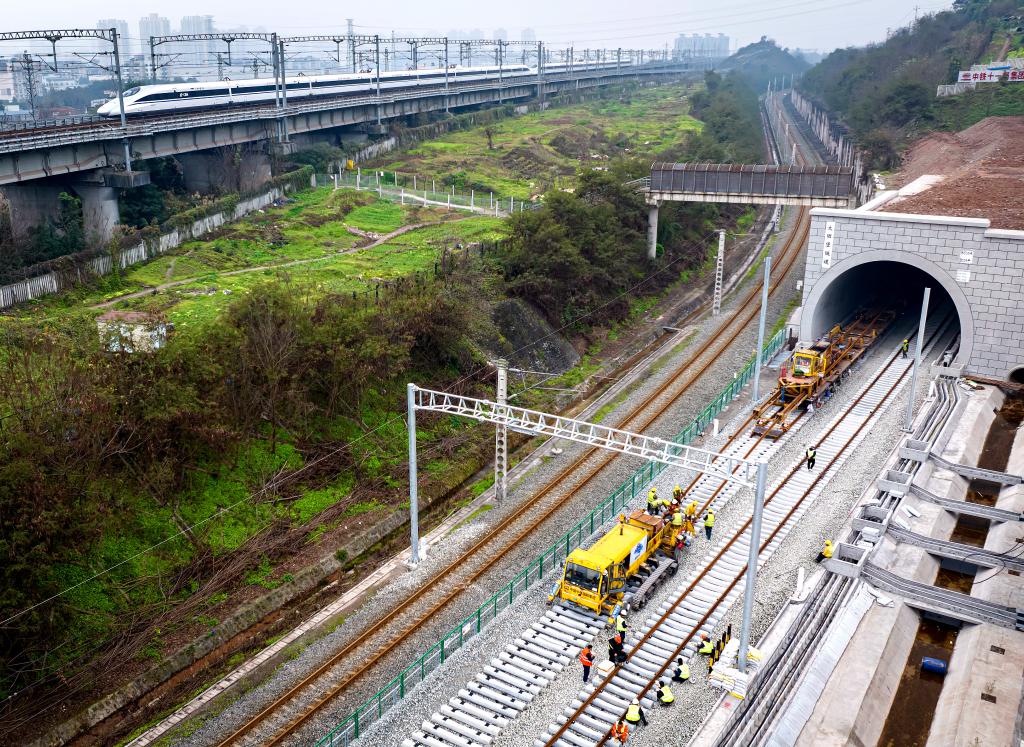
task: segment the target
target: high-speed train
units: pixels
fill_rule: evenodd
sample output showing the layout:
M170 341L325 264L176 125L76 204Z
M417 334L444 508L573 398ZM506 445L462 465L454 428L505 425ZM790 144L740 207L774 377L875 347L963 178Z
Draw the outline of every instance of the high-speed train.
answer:
M137 86L125 91L123 96L126 115L150 114L273 102L275 98L275 84L272 78L203 82L160 84ZM306 98L374 94L377 90L377 77L372 73L314 76L287 77L287 98L290 102ZM538 69L524 65L495 66L467 67L454 66L448 69L447 78L450 86L478 81L536 76ZM379 84L381 90L405 89L426 86L443 86L446 75L444 68L381 72ZM97 113L102 116L117 117L121 115L117 97L99 106ZM616 63L577 62L572 64L572 70L615 68ZM569 63L554 63L545 65L544 72L549 75L565 72L570 68Z

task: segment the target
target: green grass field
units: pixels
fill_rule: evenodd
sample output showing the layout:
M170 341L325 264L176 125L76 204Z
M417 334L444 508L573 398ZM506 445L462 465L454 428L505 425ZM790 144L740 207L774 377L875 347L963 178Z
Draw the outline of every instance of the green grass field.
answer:
M598 100L510 118L491 125L448 134L439 139L423 143L394 159L384 159L375 164L387 170L432 177L465 190L472 189L525 199L545 191L552 186L571 186L578 169L600 167L610 158L621 155L648 155L683 142L688 135L700 129L701 123L688 115L687 86L676 85L630 91L624 100ZM491 129L492 148L488 147L487 129Z
M502 219L393 203L366 192L320 189L299 193L291 203L256 214L196 241L188 242L167 255L129 269L120 278L104 277L95 284L19 307L12 313L28 319L79 313L99 315L94 306L125 295L170 283L178 285L117 303L114 308L163 312L180 329L186 331L215 318L237 293L242 293L272 277L286 273L292 281L321 293L365 291L379 282L432 268L446 242L492 240L502 235ZM371 240L348 231L348 227L379 235L390 233L404 225L444 222L409 231L376 247L359 249Z

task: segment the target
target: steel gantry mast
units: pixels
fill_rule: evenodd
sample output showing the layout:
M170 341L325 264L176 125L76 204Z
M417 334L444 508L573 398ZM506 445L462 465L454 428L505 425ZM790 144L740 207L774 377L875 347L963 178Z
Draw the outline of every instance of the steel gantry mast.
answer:
M562 439L635 457L714 477L753 489L754 501L740 643L740 662L745 663L749 642L749 634L760 543L760 532L767 479L767 461L747 459L589 422L492 401L421 388L410 382L407 387L411 542L411 566L419 564L418 507L418 482L416 452L416 414L418 410L464 417L528 435ZM499 398L502 383L499 377Z
M94 38L111 43L113 51L100 53L111 55L112 65L108 67L97 63L94 58L86 61L115 75L120 114L120 123L125 135L123 140L125 171L132 171L131 147L127 135L127 125L123 97L123 81L119 45L119 35L115 27L108 29L56 29L18 32L0 32L0 42L24 40L44 40L50 42L53 53L44 56L52 57L52 63L43 63L56 72L58 68L57 42L67 38ZM41 59L44 55L38 55Z

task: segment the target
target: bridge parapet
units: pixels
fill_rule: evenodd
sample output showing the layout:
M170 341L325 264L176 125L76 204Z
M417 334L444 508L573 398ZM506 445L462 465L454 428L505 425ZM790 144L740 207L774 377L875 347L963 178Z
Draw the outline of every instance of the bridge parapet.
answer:
M843 208L853 207L856 196L854 171L850 167L826 166L756 165L658 162L652 165L649 183L644 186L649 202L680 201L755 204L781 204L802 206Z

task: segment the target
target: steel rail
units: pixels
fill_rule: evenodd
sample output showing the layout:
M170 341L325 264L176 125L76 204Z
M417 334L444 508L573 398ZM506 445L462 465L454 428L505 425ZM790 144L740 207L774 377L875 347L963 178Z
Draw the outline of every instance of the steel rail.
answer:
M554 747L579 716L583 714L608 684L634 656L716 566L719 560L743 535L753 520L748 518L720 550L631 649L623 662L616 666L581 704L546 741L544 747ZM900 385L910 371L909 366L889 388L863 421L818 474L772 531L760 544L758 550L759 555L775 538L834 465L867 426ZM724 590L666 660L656 674L650 679L636 697L642 700L708 620L744 577L747 567L746 562ZM840 417L817 441L824 441L837 429L880 379L899 358L895 351L889 361L862 390L854 401L849 404ZM798 462L766 498L765 506L769 505L787 484L803 467L803 462ZM603 734L594 747L602 747L610 737L610 730ZM941 333L944 325L939 324L933 332L929 344ZM908 339L919 334L916 329Z
M361 648L382 629L415 604L440 583L486 547L493 547L496 538L510 529L507 524L490 530L478 541L368 629L363 631L311 673L218 744L222 747L235 743L274 714L328 671ZM751 289L738 307L716 331L709 342L715 342L731 330L730 334L702 366L692 373L690 369L708 352L708 348L688 358L666 381L647 397L620 426L640 420L643 413L683 379L682 386L675 392L636 428L641 431L650 426L694 384L746 328L758 312L756 305L748 309L760 295L760 282ZM413 632L460 594L474 581L491 568L490 562L485 562L464 581L457 584L397 634L393 635L337 684L333 685L264 744L279 744L370 669ZM594 479L615 457L603 458L580 479L576 474L599 448L591 447L564 469L518 510L519 516L528 514L565 482L577 482L566 497L573 495ZM783 249L783 267L769 287L772 292L777 289L797 259L809 229L809 210L800 210L800 220ZM490 557L494 559L505 554L538 528L559 509L564 507L564 500L555 500ZM689 315L694 318L704 311L703 305Z

